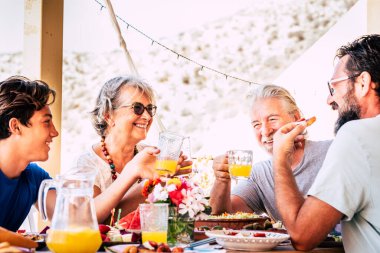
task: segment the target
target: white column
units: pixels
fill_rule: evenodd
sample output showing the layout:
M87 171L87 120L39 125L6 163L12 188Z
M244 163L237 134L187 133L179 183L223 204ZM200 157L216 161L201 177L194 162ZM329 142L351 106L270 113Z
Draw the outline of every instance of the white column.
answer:
M380 0L367 0L367 33L369 34L373 34L375 33L380 34L380 19L379 15L380 11Z

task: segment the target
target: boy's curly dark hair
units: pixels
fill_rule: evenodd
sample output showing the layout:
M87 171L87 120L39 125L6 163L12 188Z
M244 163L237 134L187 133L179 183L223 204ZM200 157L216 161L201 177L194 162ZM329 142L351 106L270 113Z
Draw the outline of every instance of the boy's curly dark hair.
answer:
M28 126L30 118L32 117L35 111L41 110L44 106L52 104L55 99L56 92L52 89L44 82L40 80L36 80L32 81L25 77L21 76L13 76L0 83L0 139L4 139L10 137L9 124L10 119L15 118L19 120L21 124Z

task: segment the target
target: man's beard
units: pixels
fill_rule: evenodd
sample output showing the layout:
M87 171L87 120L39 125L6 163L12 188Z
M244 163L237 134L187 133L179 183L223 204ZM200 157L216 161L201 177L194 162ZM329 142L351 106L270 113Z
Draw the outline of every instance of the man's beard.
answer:
M273 133L271 136L267 137L262 137L261 142L261 146L268 154L272 155L273 153ZM272 143L270 144L263 144L267 141L272 141Z
M355 98L353 94L353 90L352 90L347 93L344 98L347 109L343 111L339 112L339 115L337 120L335 124L335 128L334 131L335 135L336 135L339 129L346 123L350 121L360 119L361 110L356 98Z

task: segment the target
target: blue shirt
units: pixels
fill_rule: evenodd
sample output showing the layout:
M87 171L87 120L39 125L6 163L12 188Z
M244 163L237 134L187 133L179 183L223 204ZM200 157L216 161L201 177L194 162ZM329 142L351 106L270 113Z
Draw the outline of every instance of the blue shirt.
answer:
M12 231L17 231L27 216L33 204L37 201L39 186L44 179L49 179L51 178L48 173L36 164L30 163L18 178L12 179L7 178L0 169L0 226Z

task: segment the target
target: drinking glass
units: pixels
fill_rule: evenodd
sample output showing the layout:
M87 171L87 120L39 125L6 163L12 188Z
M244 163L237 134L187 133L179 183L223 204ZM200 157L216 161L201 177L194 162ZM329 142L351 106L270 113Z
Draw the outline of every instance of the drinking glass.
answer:
M231 177L236 180L238 179L242 179L247 180L249 177L251 172L252 166L252 161L253 155L252 151L248 150L231 150L227 152L228 156L229 172Z
M160 153L157 158L156 169L159 175L164 176L173 176L175 173L183 142L186 137L184 137L175 133L166 131L160 133L159 136L158 148L160 149Z
M168 218L168 203L162 203L156 204L150 203L152 204L140 204L139 206L141 226L142 236L142 241L143 243L147 241L153 241L157 243L167 243Z

